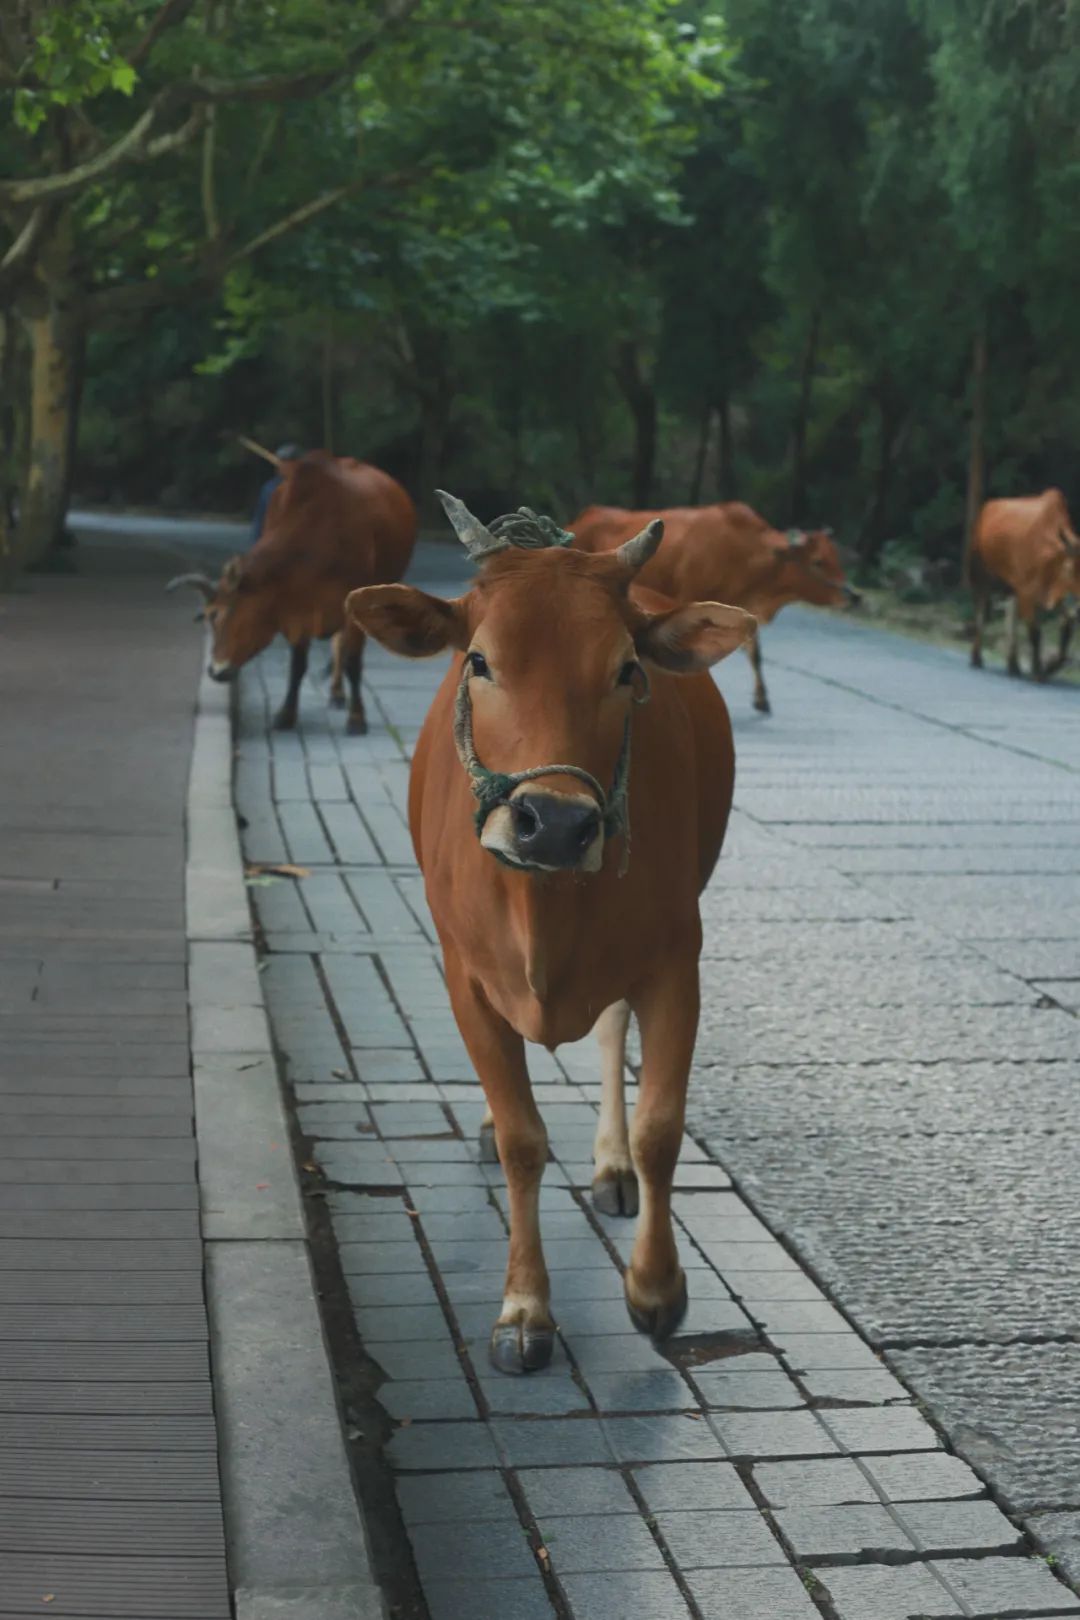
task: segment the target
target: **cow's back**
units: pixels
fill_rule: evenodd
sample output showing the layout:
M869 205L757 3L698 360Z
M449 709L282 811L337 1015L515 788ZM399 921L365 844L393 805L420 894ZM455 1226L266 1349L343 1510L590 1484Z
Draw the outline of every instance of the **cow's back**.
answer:
M338 458L347 493L345 512L347 525L356 554L356 566L364 568L368 575L361 583L379 584L396 582L406 572L414 549L417 531L416 509L408 493L393 477L372 465L347 458Z
M1062 492L1054 487L1037 496L994 499L983 504L972 540L972 559L975 570L981 570L1015 593L1025 612L1037 606L1054 607L1067 590L1071 572L1068 552L1061 533L1071 531L1068 509Z

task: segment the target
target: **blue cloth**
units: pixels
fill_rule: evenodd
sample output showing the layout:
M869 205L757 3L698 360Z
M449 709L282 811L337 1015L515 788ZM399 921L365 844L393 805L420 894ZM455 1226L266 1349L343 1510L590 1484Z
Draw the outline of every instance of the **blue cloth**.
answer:
M276 474L262 486L258 496L252 521L250 542L254 544L260 537L265 523L266 516L270 501L274 492L283 481L280 474Z

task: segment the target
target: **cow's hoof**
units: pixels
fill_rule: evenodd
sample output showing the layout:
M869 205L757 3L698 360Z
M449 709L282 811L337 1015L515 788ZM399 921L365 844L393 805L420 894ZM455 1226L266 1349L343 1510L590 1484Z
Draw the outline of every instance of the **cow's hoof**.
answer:
M1016 678L1021 678L1022 672L1019 664L1014 662L1009 662L1007 666L1007 673L1009 677Z
M368 734L368 726L365 715L354 713L349 714L346 725L346 734L352 736L362 736Z
M767 696L755 696L753 703L753 707L757 712L768 715L771 714L771 706Z
M490 1123L482 1123L478 1135L479 1158L482 1163L499 1163L494 1126Z
M599 1213L611 1216L636 1216L639 1208L639 1198L637 1178L633 1170L613 1170L599 1173L592 1182L592 1199L594 1207Z
M280 710L275 716L272 723L272 728L276 731L290 731L295 730L297 722L297 716L295 712Z
M553 1356L555 1333L552 1327L533 1327L521 1322L495 1324L490 1343L490 1359L493 1366L503 1374L520 1375L541 1370L549 1365Z
M972 668L982 669L984 665L982 654L973 651L971 655L970 662Z
M336 709L343 709L346 704L345 695L343 691L337 691L331 690L329 697L330 706Z
M644 1308L635 1304L630 1295L630 1277L628 1272L626 1299L628 1313L635 1328L656 1342L662 1342L675 1332L685 1317L688 1307L688 1294L685 1274L681 1272L678 1292L672 1300Z

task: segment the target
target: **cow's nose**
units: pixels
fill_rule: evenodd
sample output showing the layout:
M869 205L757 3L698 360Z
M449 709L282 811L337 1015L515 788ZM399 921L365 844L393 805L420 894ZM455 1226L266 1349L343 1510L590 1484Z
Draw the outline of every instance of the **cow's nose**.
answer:
M530 862L547 867L572 868L580 864L594 842L600 827L599 807L594 802L552 793L536 792L519 795L510 802L515 841L522 857Z

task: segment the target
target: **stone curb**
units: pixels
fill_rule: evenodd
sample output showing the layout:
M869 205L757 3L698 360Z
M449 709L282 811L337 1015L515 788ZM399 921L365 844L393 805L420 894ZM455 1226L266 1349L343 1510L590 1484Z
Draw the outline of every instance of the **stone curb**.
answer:
M322 1328L299 1189L260 982L232 797L232 731L229 691L204 674L200 683L188 793L186 886L189 953L189 994L201 1213L229 1567L238 1620L381 1620L386 1609L372 1567L346 1451L331 1364Z

